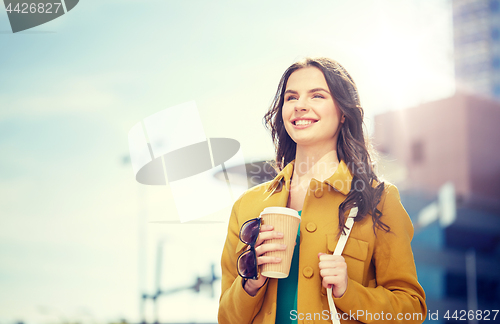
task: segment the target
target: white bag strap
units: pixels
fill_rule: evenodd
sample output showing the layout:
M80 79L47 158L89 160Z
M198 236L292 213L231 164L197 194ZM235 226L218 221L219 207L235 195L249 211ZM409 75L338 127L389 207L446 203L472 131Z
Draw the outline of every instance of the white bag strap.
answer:
M340 238L334 251L333 255L341 255L343 251L351 230L354 223L354 219L356 216L358 211L358 207L353 207L350 211L348 218L345 225L346 225L347 229L345 229L345 233L341 234ZM333 298L332 288L327 288L327 295L331 318L333 324L340 324Z

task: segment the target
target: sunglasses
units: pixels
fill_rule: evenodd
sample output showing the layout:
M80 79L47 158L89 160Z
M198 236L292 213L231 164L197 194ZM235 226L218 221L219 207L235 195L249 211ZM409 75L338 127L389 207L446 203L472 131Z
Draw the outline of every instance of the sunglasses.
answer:
M255 244L257 240L258 236L260 232L261 222L261 218L257 218L246 221L243 225L240 230L239 235L239 239L244 243L250 246L250 248L239 255L237 262L237 270L239 275L243 278L256 280L258 277L258 270L256 253L255 248Z

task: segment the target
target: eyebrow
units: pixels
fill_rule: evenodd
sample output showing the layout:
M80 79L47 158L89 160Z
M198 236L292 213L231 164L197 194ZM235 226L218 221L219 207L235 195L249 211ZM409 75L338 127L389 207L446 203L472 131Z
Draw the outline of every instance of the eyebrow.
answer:
M309 90L308 93L312 93L316 92L321 91L325 92L331 95L330 92L322 88L316 88ZM294 94L298 94L298 92L294 90L287 90L286 89L285 94L290 93Z

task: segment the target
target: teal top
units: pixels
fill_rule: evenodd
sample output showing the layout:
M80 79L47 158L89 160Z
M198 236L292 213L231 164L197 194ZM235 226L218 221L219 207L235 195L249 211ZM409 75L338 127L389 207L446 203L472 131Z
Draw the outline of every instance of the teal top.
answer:
M278 279L277 300L276 318L275 323L280 324L297 323L297 320L292 320L290 312L293 310L297 310L297 295L299 266L300 234L300 225L297 233L296 242L293 254L289 275L287 278L282 279ZM298 211L299 215L301 215L301 211Z

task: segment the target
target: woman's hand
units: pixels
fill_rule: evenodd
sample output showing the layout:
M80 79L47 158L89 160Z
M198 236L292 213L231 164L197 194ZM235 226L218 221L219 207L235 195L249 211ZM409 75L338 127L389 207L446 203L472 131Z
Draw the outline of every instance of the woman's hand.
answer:
M257 240L255 244L255 248L258 266L269 263L280 263L282 258L278 258L264 255L265 253L273 251L285 250L287 245L281 244L269 243L265 243L266 240L273 239L278 239L283 238L283 234L272 230L274 229L272 225L261 225L260 232ZM266 283L267 277L259 275L258 279L254 280L250 279L246 281L244 288L246 292L252 296L255 296L260 288ZM250 247L246 248L249 249Z
M322 283L323 287L327 288L331 285L334 297L338 298L343 296L347 288L348 279L347 272L347 265L344 258L342 256L334 255L330 255L323 253L319 253L318 256L320 261L319 264L320 274L323 278Z

